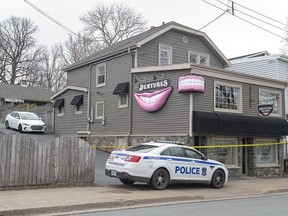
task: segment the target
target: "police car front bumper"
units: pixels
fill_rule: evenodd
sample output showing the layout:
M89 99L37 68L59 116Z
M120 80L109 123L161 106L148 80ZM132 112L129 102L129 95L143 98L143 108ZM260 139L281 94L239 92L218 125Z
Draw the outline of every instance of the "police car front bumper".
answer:
M136 176L133 176L126 172L121 172L114 170L105 169L105 173L107 176L121 179L126 179L131 181L138 182L149 183L150 179L148 178Z

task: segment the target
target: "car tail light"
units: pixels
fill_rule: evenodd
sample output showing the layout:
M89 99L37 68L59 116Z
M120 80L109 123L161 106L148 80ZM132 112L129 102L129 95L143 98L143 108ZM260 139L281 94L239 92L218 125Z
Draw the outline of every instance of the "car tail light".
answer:
M130 155L125 159L125 161L132 162L136 162L136 163L140 161L141 157L140 156L136 156Z

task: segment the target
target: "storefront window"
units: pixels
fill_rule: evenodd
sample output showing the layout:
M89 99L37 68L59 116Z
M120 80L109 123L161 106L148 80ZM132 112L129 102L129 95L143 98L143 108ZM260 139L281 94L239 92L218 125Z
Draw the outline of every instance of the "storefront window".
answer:
M212 137L208 143L209 146L217 146L217 148L208 148L207 150L207 154L208 158L216 160L226 165L238 165L237 162L237 147L226 147L229 146L238 144L237 139L229 138L225 138L213 139ZM221 147L222 145L223 147L223 148Z
M274 144L270 145L256 146L256 161L257 165L274 164L278 163L277 162L277 146ZM257 140L256 143L259 144L263 144L268 143L266 144L276 143L276 140Z

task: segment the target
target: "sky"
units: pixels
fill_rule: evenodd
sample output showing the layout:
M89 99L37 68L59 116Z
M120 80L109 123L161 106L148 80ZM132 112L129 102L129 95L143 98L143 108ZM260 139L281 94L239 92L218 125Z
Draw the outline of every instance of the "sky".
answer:
M52 17L76 33L82 29L83 25L79 19L85 13L99 2L106 3L113 3L117 2L122 3L134 9L135 12L143 14L148 21L147 27L158 26L165 22L174 21L194 29L204 31L208 36L226 57L230 58L267 50L271 54L280 54L280 48L284 46L285 29L286 19L288 16L288 0L275 0L271 1L257 0L234 0L234 16L229 12L223 13L227 8L228 0L127 0L34 0L28 0L33 4ZM23 0L1 0L0 15L0 23L12 16L29 18L38 26L39 30L35 35L39 44L51 47L57 43L63 43L68 37L68 31L53 22L32 7ZM248 14L278 27L277 28L267 24L258 21L243 14ZM276 21L271 20L259 15L259 13L271 18ZM263 28L274 33L272 34L263 30ZM256 25L261 25L261 29L255 26ZM254 25L245 22L247 21L253 23ZM244 9L247 8L252 10Z

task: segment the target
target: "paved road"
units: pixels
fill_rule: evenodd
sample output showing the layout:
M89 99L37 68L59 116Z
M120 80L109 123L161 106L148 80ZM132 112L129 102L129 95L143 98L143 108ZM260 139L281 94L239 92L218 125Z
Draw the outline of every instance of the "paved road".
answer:
M99 150L97 150L96 153L96 161L95 178L95 183L98 185L117 185L122 184L118 179L109 177L105 175L105 165L107 160L109 156L109 153Z
M46 133L28 133L22 132L24 133L21 133L23 135L29 136L35 139L39 142L44 143L46 143L57 138L58 136L54 134L45 132ZM0 124L0 134L20 134L18 131L14 129L6 129L4 124L2 121Z
M131 215L144 216L148 215L159 216L165 215L166 216L176 216L174 215L189 216L191 215L196 216L221 216L225 215L242 216L267 216L276 215L283 216L287 215L287 204L288 194L280 195L270 195L264 196L225 200L217 200L202 202L204 201L190 203L173 205L173 204L157 206L155 207L142 207L125 209L109 210L101 212L97 212L91 213L81 214L81 216L114 216Z

